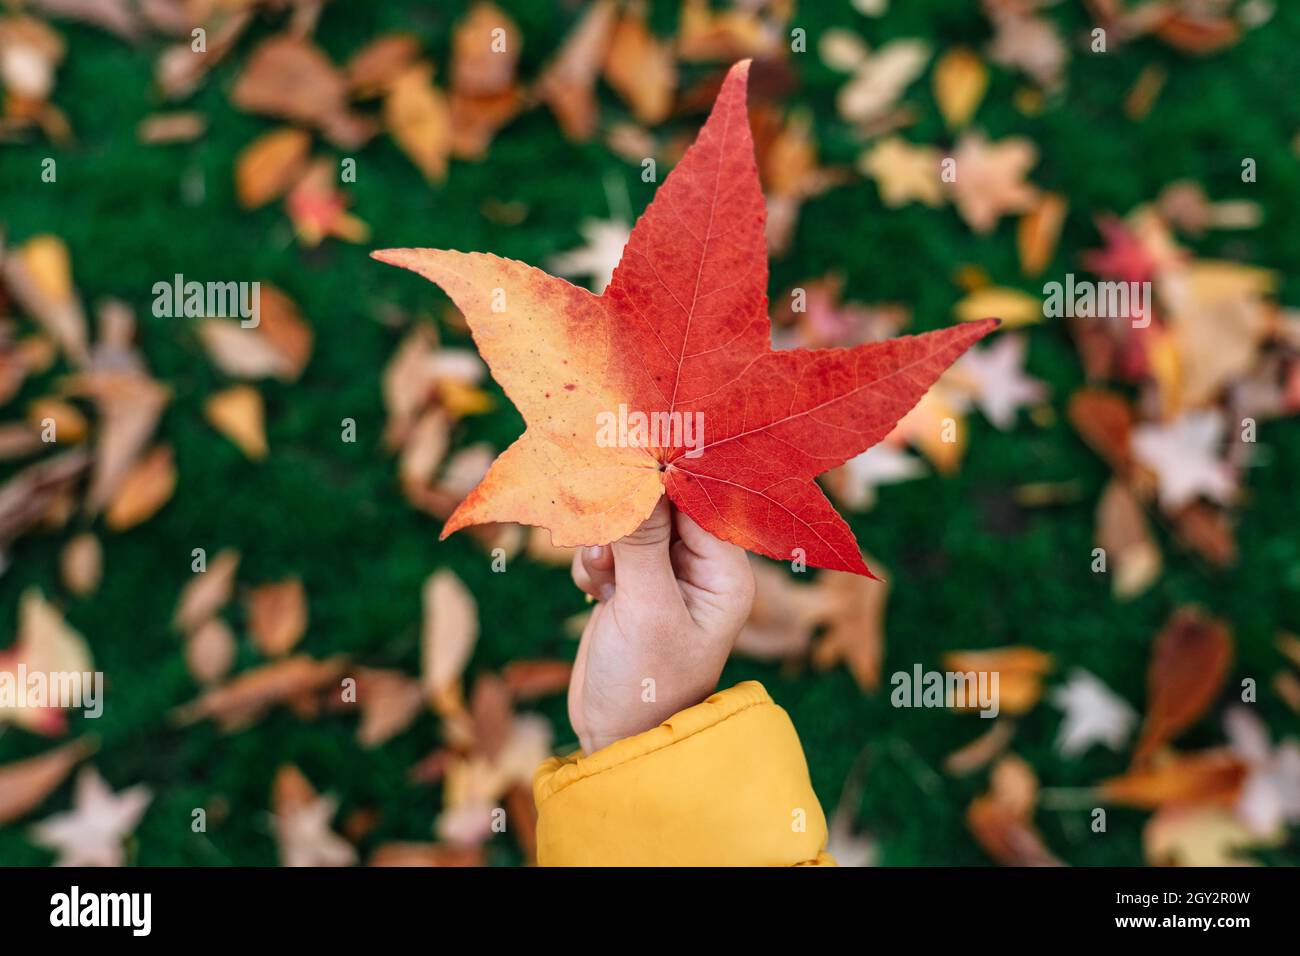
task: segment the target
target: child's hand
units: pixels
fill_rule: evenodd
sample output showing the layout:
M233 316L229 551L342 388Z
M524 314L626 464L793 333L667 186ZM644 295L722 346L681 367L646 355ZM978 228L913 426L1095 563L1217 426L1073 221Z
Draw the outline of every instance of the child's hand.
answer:
M583 750L589 754L618 740L651 729L676 712L701 702L714 691L721 671L753 603L754 581L745 551L711 536L663 497L638 531L610 545L579 549L571 566L576 585L599 601L583 633L569 688L569 715Z

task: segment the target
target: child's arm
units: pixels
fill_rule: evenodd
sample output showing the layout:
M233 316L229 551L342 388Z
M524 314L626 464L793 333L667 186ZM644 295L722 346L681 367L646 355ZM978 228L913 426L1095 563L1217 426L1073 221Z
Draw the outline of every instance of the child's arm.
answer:
M538 859L542 865L790 865L833 862L825 853L826 823L810 784L804 756L788 716L752 681L713 695L722 667L752 606L754 585L745 551L712 537L662 499L652 515L634 534L607 547L582 550L574 559L575 583L599 601L582 636L570 685L569 713L585 754L543 763L533 784L538 808Z

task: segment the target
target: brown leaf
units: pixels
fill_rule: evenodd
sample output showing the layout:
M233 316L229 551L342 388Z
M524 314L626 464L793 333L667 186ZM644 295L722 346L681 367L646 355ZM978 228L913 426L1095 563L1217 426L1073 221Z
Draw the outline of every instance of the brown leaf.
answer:
M1226 568L1236 564L1238 551L1235 533L1224 510L1204 502L1194 502L1177 513L1173 519L1173 529L1175 536L1181 544L1198 554L1215 567Z
M949 671L961 673L998 673L997 701L999 712L1015 715L1026 713L1038 702L1042 693L1042 679L1052 668L1054 664L1052 656L1034 648L1025 646L1011 646L977 651L954 651L944 655L945 666ZM978 701L966 700L966 709L979 709Z
M988 854L1000 864L1008 866L1056 866L1061 864L1046 846L1033 824L1033 815L1037 800L1037 780L1031 767L1017 756L1009 755L1002 758L992 771L989 792L974 799L967 809L966 818L972 834Z
M1146 719L1133 758L1135 764L1143 762L1199 719L1217 696L1227 676L1233 653L1233 640L1225 624L1191 607L1177 610L1155 639L1148 671L1148 695Z
M983 99L988 83L988 71L980 57L968 48L956 47L945 53L935 65L932 76L936 102L949 129L959 129L967 124Z
M233 441L247 457L253 460L265 459L268 451L265 433L264 408L261 394L251 385L238 385L209 396L204 405L204 415L214 427Z
M427 700L437 703L457 686L477 642L479 626L477 606L469 591L456 575L449 570L439 570L426 579L423 590L422 681Z
M1177 754L1107 780L1099 785L1098 792L1102 799L1128 806L1151 809L1168 804L1189 803L1214 803L1230 807L1237 800L1249 769L1239 756L1226 749L1220 749L1187 754Z
M820 600L828 610L825 633L814 646L811 657L813 667L823 669L843 660L861 689L867 692L874 691L879 686L885 639L884 624L889 585L883 580L874 580L854 574L827 572L818 579L817 588ZM882 578L888 578L888 572L872 561L871 566L875 568Z
M244 147L236 157L235 166L236 195L241 206L246 209L257 208L285 194L303 173L310 150L311 137L305 130L287 127L266 133Z
M0 825L10 823L20 818L40 804L94 748L83 738L30 758L0 766Z
M1006 750L1014 736L1015 726L1011 721L1004 720L1000 721L995 720L991 728L965 745L947 755L944 760L944 768L947 773L956 776L963 776L972 773L986 765Z
M187 670L196 682L205 686L217 683L226 677L232 668L237 655L237 642L229 626L221 618L213 617L200 624L185 639L185 658Z
M391 842L377 847L368 862L371 867L476 867L485 865L482 847L472 846L460 847L434 843Z
M1162 565L1162 555L1151 533L1140 504L1127 486L1119 479L1112 479L1099 501L1096 518L1096 542L1107 554L1108 570L1112 575L1112 589L1118 600L1128 600L1142 593L1159 577Z
M185 633L192 632L215 614L230 601L233 591L235 575L240 559L238 550L228 549L220 552L207 566L207 570L199 573L183 587L172 622L173 628Z
M506 92L513 86L522 40L518 28L510 17L492 3L478 1L455 27L452 39L451 68L451 88L456 94L469 97L493 97Z
M213 718L227 732L255 724L273 706L292 702L297 698L312 694L338 682L346 671L346 660L337 657L321 661L300 655L269 663L240 674L227 683L206 692L195 700L172 711L172 720L182 726Z
M280 582L263 585L251 590L248 596L248 626L254 645L267 657L281 657L288 654L298 643L306 631L308 620L308 612L305 591L300 579L293 577Z
M1131 447L1131 434L1133 426L1133 413L1127 401L1118 395L1097 389L1083 388L1073 394L1069 402L1068 415L1070 422L1088 445L1104 459L1121 478L1129 476L1135 467Z
M552 110L565 136L574 141L586 141L595 133L598 114L595 87L612 35L617 15L617 8L613 0L598 0L593 3L570 33L556 56L545 69L536 84L535 93Z
M509 662L504 669L501 675L514 700L527 701L564 692L568 687L572 670L571 662L560 660L528 660Z
M171 498L176 485L177 477L171 445L159 445L142 456L126 475L105 513L105 523L111 530L122 531L146 521L159 511Z
M1038 197L1032 208L1020 218L1017 234L1017 244L1022 273L1028 277L1035 277L1041 274L1052 261L1061 233L1068 209L1068 200L1062 194L1045 192Z
M306 866L343 866L355 864L357 858L356 850L349 842L330 830L330 822L337 809L335 798L319 795L298 768L292 765L282 765L277 773L272 789L272 811L274 815L274 833L282 864L289 867Z
M528 865L536 865L537 835L537 822L538 814L531 787L515 784L506 794L505 805L511 829Z
M86 450L78 449L57 455L31 465L16 473L0 487L0 565L4 564L4 552L15 539L40 522L59 498L70 493L71 488L90 465L90 455Z
M95 515L120 495L123 484L136 466L139 456L152 437L170 397L169 389L140 372L105 369L80 373L69 378L64 385L64 391L70 395L89 398L95 406L98 418L94 467L90 486L86 493L85 507L88 514Z
M402 33L392 33L379 36L367 43L350 58L345 68L349 87L354 97L365 98L381 94L416 62L420 53L420 41L414 35Z
M357 734L358 743L364 748L371 749L381 745L406 730L425 708L424 692L419 681L398 670L365 669L359 672L357 679L357 701L363 714Z
M62 240L50 235L38 235L3 256L3 277L11 295L56 341L71 363L78 366L84 365L88 357L88 336L86 319L72 282L70 258L67 247Z
M304 38L290 35L280 35L264 40L253 52L231 92L232 103L242 110L273 116L313 126L342 148L355 148L365 143L374 132L368 122L348 113L348 85L346 77L319 48Z
M441 182L446 175L453 142L452 115L446 97L432 83L432 65L425 63L411 66L389 83L383 107L384 125L398 145L430 181Z
M760 660L779 660L803 657L808 651L815 630L824 618L826 610L819 592L815 586L798 582L777 565L751 556L750 563L755 582L755 595L749 618L742 629L735 646L736 653Z
M60 557L61 575L65 586L70 592L79 597L84 597L92 593L97 589L102 575L103 555L101 546L96 536L90 532L84 532L71 539L65 546Z
M677 70L671 46L659 40L647 27L643 3L633 3L619 20L610 40L604 65L605 79L631 108L638 122L647 125L657 124L667 118L671 110L677 83Z
M137 127L137 137L141 143L152 145L173 144L193 141L203 135L207 128L207 120L202 114L194 112L155 113L144 118Z

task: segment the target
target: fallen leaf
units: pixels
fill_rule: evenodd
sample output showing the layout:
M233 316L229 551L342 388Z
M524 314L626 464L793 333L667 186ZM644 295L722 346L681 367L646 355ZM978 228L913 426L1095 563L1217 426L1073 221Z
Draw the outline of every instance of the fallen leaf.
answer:
M1015 424L1019 407L1045 401L1048 387L1041 381L1024 374L1024 364L1027 342L1023 335L1004 334L988 347L970 349L955 364L950 374L951 380L967 383L974 403L994 426L1003 431L1011 430Z
M1042 695L1042 679L1053 667L1052 656L1028 646L1012 646L978 651L955 651L944 654L944 664L947 671L962 674L997 674L996 702L1000 712L1015 716L1025 713L1034 707ZM977 700L967 699L965 709L976 710L980 706Z
M60 556L60 565L62 580L70 592L79 597L86 597L97 589L102 575L103 559L102 548L96 536L90 532L84 532L71 539L65 546Z
M1147 677L1148 691L1147 710L1142 732L1134 753L1135 764L1144 762L1199 719L1217 696L1226 679L1233 652L1233 640L1225 624L1192 608L1177 610L1155 638Z
M1044 271L1054 257L1068 209L1068 199L1059 193L1043 192L1037 198L1033 205L1020 219L1017 232L1017 246L1022 273L1028 277L1036 277Z
M993 230L1002 216L1015 213L1022 213L1032 208L1038 197L1038 189L1023 179L1037 161L1037 149L1031 141L1022 137L1008 137L996 143L989 142L981 132L967 132L959 139L955 152L955 178L949 185L956 208L962 217L977 234L987 234Z
M603 69L606 80L631 108L636 119L640 124L653 125L667 119L677 84L677 71L671 47L653 35L646 23L644 4L634 2L627 8L615 27L608 45Z
M950 129L959 129L967 125L983 98L988 84L988 72L979 56L968 48L956 47L945 53L935 65L932 76L935 98L941 114Z
M308 614L305 590L300 579L293 577L280 582L266 584L250 590L248 597L248 628L254 644L267 657L284 657L299 643L307 628Z
M954 306L954 314L959 320L967 322L983 320L990 316L997 316L1010 327L1017 327L1042 321L1045 315L1042 299L1017 289L988 286L971 292Z
M123 841L130 837L152 799L152 791L146 785L137 785L115 794L95 769L87 767L80 771L76 780L72 810L52 816L32 826L29 832L32 843L57 852L56 866L92 866L115 867L125 864Z
M1232 806L1238 799L1248 771L1247 765L1241 758L1224 748L1193 753L1169 755L1105 781L1098 788L1098 796L1106 801L1144 809L1152 809L1163 806L1193 803Z
M175 489L177 477L171 445L159 445L142 456L126 475L105 512L105 525L113 531L124 531L149 519L169 501Z
M573 665L569 661L557 660L524 660L508 662L501 674L504 684L515 700L526 701L560 693L566 690L569 684Z
M991 772L989 792L974 799L966 811L967 823L976 840L995 861L1006 866L1056 866L1062 864L1047 847L1033 823L1038 784L1032 768L1019 757L1008 755L1001 759Z
M595 86L611 40L619 10L613 0L598 0L591 4L566 39L560 50L538 78L534 92L552 111L566 137L579 142L589 140L595 132L598 115Z
M349 842L330 829L330 823L337 811L337 799L319 795L297 767L287 764L280 767L273 782L272 797L273 828L282 866L294 867L348 866L357 863L357 852Z
M0 825L10 823L22 817L39 805L48 795L62 783L71 772L93 749L88 741L80 739L33 757L0 766Z
M88 514L94 515L121 497L126 482L133 474L139 479L138 466L143 452L154 432L170 397L170 390L138 371L93 370L72 376L64 383L64 391L70 395L89 398L95 405L97 416L94 467L90 486L86 492L85 505Z
M1262 839L1221 808L1202 806L1168 806L1160 809L1147 823L1143 831L1143 849L1145 858L1149 866L1219 867L1256 865L1250 860L1239 855L1240 851L1275 844L1280 841Z
M300 177L305 169L311 146L311 135L302 129L288 127L265 133L242 149L235 159L235 176L236 196L241 206L247 209L257 208L285 194Z
M1014 736L1015 724L1008 720L994 720L991 728L962 747L946 756L944 760L944 770L952 776L964 776L975 772L988 764L1006 750Z
M255 724L270 708L319 691L325 687L338 682L345 672L346 665L343 659L336 658L319 661L302 655L298 655L273 662L240 674L224 684L207 691L194 701L173 710L171 719L182 727L206 719L215 719L225 731L233 731Z
M173 628L184 633L192 632L215 614L230 601L233 591L235 576L239 563L239 553L231 548L218 553L206 567L205 571L199 572L183 587L172 622Z
M452 148L452 116L446 97L432 84L432 65L417 63L389 82L383 106L384 125L396 142L428 180L439 183L445 178Z
M1118 600L1129 600L1144 592L1158 577L1162 568L1162 555L1149 527L1139 502L1130 489L1120 479L1111 479L1098 504L1096 519L1096 543L1105 552L1108 572L1112 574L1112 590Z
M266 457L268 451L265 434L264 407L260 393L251 385L238 385L212 395L204 402L204 414L211 424L234 442L247 457L253 460L260 460Z
M405 33L392 33L376 37L352 55L345 68L348 84L352 95L357 98L366 98L382 94L419 59L421 45L418 37Z
M860 688L866 693L878 689L885 642L884 623L889 587L885 580L873 581L859 576L832 573L823 575L818 581L819 599L827 609L825 631L812 648L811 661L815 668L824 669L840 661L844 662Z
M1141 423L1132 431L1132 450L1135 458L1154 473L1161 505L1167 511L1176 512L1201 496L1220 503L1229 503L1239 491L1237 473L1222 457L1226 426L1222 413L1216 409L1187 413L1171 423Z
M941 206L946 199L946 190L940 178L942 156L938 149L925 145L912 145L896 135L879 141L859 158L858 169L875 180L880 191L882 201L887 207L896 208L914 201L933 207Z
M441 702L458 684L477 641L479 628L477 607L472 595L462 582L450 570L439 570L426 580L423 590L422 682L426 698L432 702Z
M1076 667L1066 684L1053 690L1049 697L1050 701L1064 712L1055 747L1065 757L1076 757L1086 752L1095 744L1101 744L1118 753L1131 734L1137 722L1137 715L1133 708L1090 672Z
M67 623L57 608L45 600L37 587L24 590L19 601L16 641L7 649L0 652L0 672L8 672L11 686L18 687L18 670L21 666L30 674L56 675L61 674L92 674L93 670L90 648L85 639ZM17 698L0 703L0 724L11 722L29 731L49 736L66 733L67 721L62 709L48 699L43 706L32 701Z
M447 521L442 536L472 524L511 522L548 527L558 547L606 543L634 530L665 491L681 509L718 537L786 561L799 547L810 565L869 574L851 532L812 479L880 441L955 357L995 327L995 320L839 351L771 350L765 303L763 205L747 130L744 96L748 64L734 66L699 140L676 167L637 226L609 290L598 298L515 262L491 256L427 250L390 250L373 254L381 260L413 269L446 288L475 331L480 351L532 425ZM687 457L679 423L677 439L602 441L591 426L618 414L619 406L709 423L711 431ZM710 248L705 237L726 223L728 243ZM674 262L671 283L656 260ZM491 306L505 296L506 313Z
M232 669L238 652L237 642L229 626L220 618L212 617L192 629L185 639L185 657L187 672L201 685L213 685L224 679Z
M363 669L358 673L356 691L362 717L357 733L357 741L364 748L371 749L379 746L406 730L425 708L425 698L420 681L398 670Z
M85 315L78 300L72 281L70 255L63 241L51 235L38 235L3 256L3 278L11 295L54 339L67 357L76 366L84 365L88 357L88 335Z
M416 843L394 842L380 845L372 854L367 865L374 867L476 867L486 865L483 853L479 847L456 847L433 843Z
M201 137L207 130L207 119L201 114L193 112L154 113L141 121L137 128L137 137L143 144L156 145L190 142Z

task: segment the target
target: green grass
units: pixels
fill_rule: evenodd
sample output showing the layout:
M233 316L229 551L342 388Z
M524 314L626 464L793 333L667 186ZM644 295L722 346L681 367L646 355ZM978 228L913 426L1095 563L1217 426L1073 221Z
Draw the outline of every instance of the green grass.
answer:
M135 140L136 123L159 106L151 81L155 44L136 49L92 30L60 25L71 48L54 96L78 135L66 150L39 143L0 146L0 217L10 242L53 231L70 244L76 281L87 303L117 295L137 308L141 346L155 374L175 390L160 433L175 446L180 479L175 499L152 521L122 534L105 534L106 576L95 596L71 600L57 583L58 548L78 528L22 539L0 584L0 635L11 634L19 593L32 584L59 598L107 675L109 704L101 721L73 724L102 738L94 763L115 787L147 782L156 796L137 832L138 864L274 864L267 809L274 769L289 761L342 800L342 814L370 807L382 820L363 848L388 839L430 839L439 792L406 784L405 769L439 742L432 716L377 751L359 749L351 716L304 723L282 711L231 737L205 725L178 731L165 715L196 692L168 623L195 547L240 549L245 584L300 574L310 595L311 625L302 650L417 671L420 583L438 566L453 567L479 599L483 631L470 672L525 658L573 655L560 621L584 606L564 571L517 561L501 576L468 537L437 542L438 523L407 506L379 440L384 422L378 377L401 336L374 318L385 302L438 315L445 300L427 283L367 259L368 248L331 242L309 253L297 248L279 204L248 214L235 204L231 171L237 150L274 123L234 111L227 93L252 44L247 40L188 104L208 117L209 133L193 144L148 148ZM1300 469L1300 430L1292 421L1264 425L1240 525L1241 564L1217 573L1163 539L1168 569L1157 585L1131 605L1113 602L1107 578L1089 572L1094 506L1109 472L1064 421L1064 404L1082 373L1063 327L1031 329L1029 371L1051 382L1055 421L1000 434L976 416L962 472L884 489L876 510L850 519L865 549L891 571L886 671L937 666L944 650L1026 643L1055 654L1060 673L1084 666L1140 708L1151 639L1175 606L1196 601L1231 622L1238 646L1227 697L1245 676L1260 682L1258 711L1277 735L1297 732L1297 720L1265 687L1281 661L1271 644L1278 628L1300 628L1300 554L1294 476ZM1208 236L1198 250L1279 269L1283 303L1300 304L1300 167L1289 143L1300 128L1300 6L1279 3L1275 21L1223 55L1193 60L1148 40L1100 57L1075 46L1064 100L1032 120L1008 105L1020 81L998 70L977 119L991 135L1026 134L1042 149L1032 180L1071 197L1070 217L1049 277L1078 267L1078 253L1096 244L1095 214L1127 211L1176 178L1197 178L1215 198L1254 198L1267 212L1259 230ZM454 163L445 186L431 188L386 137L358 152L354 211L373 226L375 247L419 245L489 251L537 264L577 243L582 218L608 215L602 180L618 176L639 211L654 189L598 142L575 147L539 109L506 128L482 164ZM841 668L822 674L735 660L722 680L759 679L791 714L805 744L817 794L829 811L858 753L869 750L859 821L880 839L884 864L987 864L965 827L962 813L986 775L955 781L936 772L940 758L984 729L978 718L889 707L887 691L865 697ZM772 264L771 293L833 270L846 275L848 298L909 303L920 330L947 324L959 292L951 277L963 263L982 267L998 284L1021 285L1011 223L976 238L950 209L883 209L872 183L856 181L806 205L790 254ZM203 355L191 320L154 318L148 308L151 284L179 272L196 279L265 279L289 292L317 330L315 355L300 383L265 385L271 458L252 464L202 420L202 400L225 382ZM904 35L981 45L988 31L975 3L908 0L874 22L841 3L805 3L797 19L814 51L793 60L802 84L791 100L813 111L825 162L851 164L859 147L833 111L840 78L816 60L816 37L830 25L857 28L873 43ZM318 40L339 61L379 32L400 28L419 35L445 75L450 31L465 3L331 4ZM1090 833L1086 811L1039 813L1047 844L1074 865L1140 864L1144 813L1112 810L1107 834ZM1098 750L1070 762L1052 750L1060 714L1044 703L1019 723L1014 747L1051 787L1082 787L1123 769L1126 758ZM572 23L549 2L504 2L524 34L523 75L534 75ZM1020 482L1079 480L1082 502L1029 512L1016 512L1009 490ZM1141 68L1155 61L1170 75L1149 121L1133 124L1118 107ZM523 424L504 400L498 413L467 423L460 438L508 444ZM926 78L907 95L922 115L909 140L947 143ZM0 863L45 864L18 824L0 829ZM42 751L49 744L12 728L0 737L0 763ZM527 219L510 228L481 214L487 199L526 203ZM562 746L574 741L559 698L542 704ZM1221 740L1216 708L1185 740L1203 745ZM1077 37L1087 26L1076 4L1054 12ZM8 407L11 418L52 382L45 376ZM191 809L209 808L209 833L190 833ZM517 859L507 838L489 846L493 863ZM38 181L43 157L58 159L58 184ZM1257 159L1259 183L1240 182L1240 160ZM1265 859L1300 862L1294 839ZM356 419L358 442L340 442L340 420ZM202 201L187 201L183 182L203 180ZM676 4L655 11L661 29L671 29ZM66 806L67 785L36 816ZM623 110L604 90L605 110ZM240 667L257 660L245 645Z

